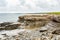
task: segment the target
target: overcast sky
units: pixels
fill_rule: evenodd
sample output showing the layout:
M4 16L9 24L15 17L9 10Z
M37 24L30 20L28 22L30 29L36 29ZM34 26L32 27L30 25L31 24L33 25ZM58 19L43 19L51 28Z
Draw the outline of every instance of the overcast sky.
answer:
M33 12L43 12L47 11L45 12L50 11L60 11L60 0L0 0L0 13L4 12L5 13L12 13L10 12L15 13L20 13Z

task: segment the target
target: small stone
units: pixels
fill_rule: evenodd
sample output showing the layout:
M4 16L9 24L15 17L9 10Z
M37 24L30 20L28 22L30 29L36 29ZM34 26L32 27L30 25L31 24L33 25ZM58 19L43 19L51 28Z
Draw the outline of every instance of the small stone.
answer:
M38 32L46 32L48 30L41 30Z
M3 34L1 35L5 35L7 34Z

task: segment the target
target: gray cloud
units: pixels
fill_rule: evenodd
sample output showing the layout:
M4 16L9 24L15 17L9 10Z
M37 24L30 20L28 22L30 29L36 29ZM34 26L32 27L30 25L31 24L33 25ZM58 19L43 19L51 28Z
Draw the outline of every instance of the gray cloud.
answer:
M6 1L4 0L0 0L0 7L2 7L6 6Z
M60 0L0 0L0 12L36 12L49 11L60 11Z

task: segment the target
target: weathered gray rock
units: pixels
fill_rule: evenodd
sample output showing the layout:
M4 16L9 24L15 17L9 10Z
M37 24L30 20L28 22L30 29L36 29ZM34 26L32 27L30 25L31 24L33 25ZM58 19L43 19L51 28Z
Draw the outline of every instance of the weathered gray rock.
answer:
M0 23L0 30L8 30L17 29L21 24L20 23L18 24L19 23L14 24L14 22L3 22L5 23Z
M58 23L60 23L60 15L54 15L51 17L51 21Z
M11 30L16 29L21 25L19 24L11 24L6 26L5 25L5 30Z
M4 23L0 23L0 27L8 25L14 23L12 22L2 22Z

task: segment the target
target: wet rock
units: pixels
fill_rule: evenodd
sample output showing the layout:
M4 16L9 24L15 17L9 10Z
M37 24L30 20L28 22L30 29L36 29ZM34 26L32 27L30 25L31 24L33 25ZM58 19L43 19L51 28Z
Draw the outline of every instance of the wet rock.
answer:
M11 30L16 29L21 25L19 24L11 24L6 26L5 25L5 30Z
M4 26L14 23L12 22L2 22L4 23L0 23L0 27L3 26Z
M0 23L1 27L0 25L0 30L8 30L17 29L21 24L20 23L16 23L8 22L3 22L5 23Z
M0 23L0 30L4 30L6 28L4 27L13 23L14 22L2 22L4 23Z

